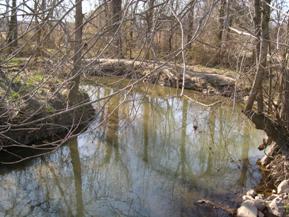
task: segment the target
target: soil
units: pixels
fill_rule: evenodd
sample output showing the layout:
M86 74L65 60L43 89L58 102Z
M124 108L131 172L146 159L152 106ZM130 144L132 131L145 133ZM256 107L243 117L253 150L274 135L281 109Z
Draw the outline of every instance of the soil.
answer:
M182 66L169 63L162 63L144 62L121 59L120 60L114 59L101 59L96 62L87 60L87 68L86 73L90 75L105 76L119 76L131 79L138 79L150 83L159 84L163 86L182 88L184 85L184 89L189 89L211 94L216 94L228 97L244 95L242 94L247 90L242 90L236 85L236 81L234 78L212 72L200 72L196 71L190 66L186 67L185 76L185 82L183 82L183 73L184 71Z

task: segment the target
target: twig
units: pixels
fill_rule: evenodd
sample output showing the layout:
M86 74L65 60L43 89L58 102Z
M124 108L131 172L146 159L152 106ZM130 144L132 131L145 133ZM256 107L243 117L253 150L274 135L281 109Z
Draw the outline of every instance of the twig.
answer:
M219 100L213 103L209 104L205 104L194 99L193 99L190 97L186 95L183 95L183 96L193 102L201 105L207 107L211 107L217 104L222 103L222 100Z

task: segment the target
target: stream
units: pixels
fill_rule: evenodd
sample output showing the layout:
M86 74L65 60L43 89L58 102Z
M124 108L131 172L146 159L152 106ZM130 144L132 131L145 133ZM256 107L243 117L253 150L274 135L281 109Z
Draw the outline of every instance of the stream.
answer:
M54 152L13 167L0 167L0 216L42 216L80 216L115 217L119 216L146 217L217 216L216 211L201 208L195 205L196 201L203 198L218 202L236 206L236 197L242 192L255 186L260 180L260 174L256 165L256 160L264 154L256 149L264 135L261 131L256 130L241 112L240 108L222 104L211 107L206 107L183 98L171 97L175 93L175 89L149 85L148 91L145 85L125 92L115 96L108 102L100 101L95 103L94 107L98 111L94 120L87 130L71 141ZM104 85L93 85L88 83L81 87L88 92L92 100L107 96L117 90ZM194 92L186 91L190 96L194 96Z

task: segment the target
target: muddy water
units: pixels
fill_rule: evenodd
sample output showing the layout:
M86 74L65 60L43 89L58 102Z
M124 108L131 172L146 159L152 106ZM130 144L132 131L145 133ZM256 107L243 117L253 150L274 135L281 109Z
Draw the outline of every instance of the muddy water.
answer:
M217 216L216 212L195 206L196 201L203 198L234 205L236 194L253 186L260 180L260 175L255 164L257 158L262 154L257 151L257 144L261 141L262 133L254 129L238 109L231 106L221 105L210 107L205 107L187 100L170 96L176 91L172 89L149 86L150 93L143 88L127 91L106 101L97 102L94 106L98 111L88 130L69 143L53 153L34 160L25 165L20 165L13 169L2 169L0 176L0 216L97 216L101 217L126 216L176 217L183 216ZM116 91L108 87L92 85L82 86L90 95L93 100L104 97Z

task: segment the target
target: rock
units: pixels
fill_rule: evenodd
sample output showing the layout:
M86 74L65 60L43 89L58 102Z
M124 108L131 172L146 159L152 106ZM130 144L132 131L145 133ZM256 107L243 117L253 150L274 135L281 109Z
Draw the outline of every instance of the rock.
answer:
M273 194L276 194L276 190L274 188L272 191Z
M283 216L285 212L284 205L281 198L279 197L275 197L277 198L273 199L269 205L269 212L277 216Z
M262 211L266 206L266 202L264 200L260 199L254 199L253 202L254 205L257 209Z
M237 213L237 217L257 217L258 211L256 207L252 201L251 200L247 200L242 203L240 208L238 208Z
M246 103L247 102L249 98L249 96L244 96L243 99Z
M267 170L271 169L271 165L270 162L267 166L266 164L266 168Z
M289 167L289 162L287 158L284 163L284 167L287 168Z
M257 199L262 199L263 200L264 199L264 195L263 194L259 194L254 198Z
M289 180L284 180L278 185L277 189L277 193L280 194L285 193L289 193Z
M249 196L253 197L254 199L257 195L257 194L254 189L250 189L252 190L247 191L246 195Z
M264 166L268 165L270 162L270 158L266 155L265 155L261 158L260 163L263 167Z
M264 217L265 215L260 211L258 211L258 217Z
M263 156L261 160L260 159L260 163L262 166L266 166L267 169L271 168L270 167L269 163L275 158L271 157L273 156L277 153L278 149L278 145L277 147L276 143L274 143L270 145L267 148L267 154ZM267 140L268 142L268 139Z
M266 198L267 201L271 201L277 197L279 195L275 194L273 194Z
M242 198L243 201L250 200L254 200L254 198L248 195L243 195Z

